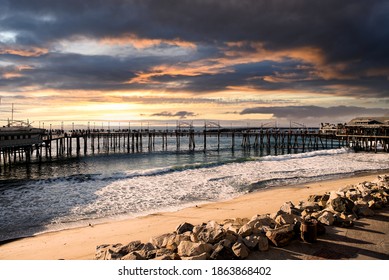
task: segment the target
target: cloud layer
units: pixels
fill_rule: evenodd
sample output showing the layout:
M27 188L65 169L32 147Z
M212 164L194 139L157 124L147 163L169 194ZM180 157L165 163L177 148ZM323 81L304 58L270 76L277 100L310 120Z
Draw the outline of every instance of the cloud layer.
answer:
M86 91L92 94L82 94L85 100L96 99L96 92L130 92L134 91L165 92L171 95L165 100L180 99L182 92L200 99L209 94L220 93L220 105L228 91L243 90L258 99L264 94L292 93L296 95L354 98L354 107L336 109L353 110L368 109L360 100L389 99L389 55L387 49L389 41L389 2L385 0L346 0L342 1L332 0L273 0L269 1L241 0L220 1L216 0L113 0L109 1L89 0L0 0L0 93L12 93L20 95L33 91ZM273 107L276 116L289 115L288 111L296 108ZM253 109L241 110L243 115L258 108Z

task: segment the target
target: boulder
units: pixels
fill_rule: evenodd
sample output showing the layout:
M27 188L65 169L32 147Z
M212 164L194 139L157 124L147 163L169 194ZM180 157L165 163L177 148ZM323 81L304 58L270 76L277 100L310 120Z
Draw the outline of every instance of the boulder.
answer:
M378 175L377 177L377 181L380 182L385 182L389 183L389 175Z
M149 260L181 260L181 257L176 253L172 253L166 252L166 254L159 254L157 253L156 257L152 259Z
M153 237L150 239L150 243L154 245L157 248L166 248L170 250L175 251L177 248L178 244L182 241L187 241L191 240L191 235L189 234L187 235L186 233L184 234L168 233L159 236Z
M120 243L108 245L106 244L98 246L97 245L95 257L98 260L112 260L119 259L124 256L133 251L139 250L143 245L144 244L139 241L134 241L127 244L128 245L123 245Z
M330 196L327 193L323 195L312 195L308 197L308 202L314 203L312 204L315 205L322 207L326 207L325 206ZM307 204L306 206L308 206Z
M198 235L193 233L193 231L190 236L190 241L195 242L196 243L200 241L198 238Z
M199 242L195 243L190 241L183 241L178 245L177 252L181 257L189 257L199 255L205 253L210 253L212 249L211 245L207 243Z
M259 234L257 240L258 238L258 250L262 252L270 250L269 249L269 244L268 239L265 235L261 234Z
M156 252L156 257L164 256L165 255L170 255L174 254L174 251L164 248L160 249L157 249Z
M243 237L250 236L248 235L259 233L266 230L264 229L267 228L273 228L276 226L276 222L268 215L256 215L250 219L250 221L245 224L239 229L238 234Z
M197 235L197 234L203 230L205 228L206 224L201 224L203 225L198 225L194 226L192 230L193 234Z
M232 247L232 250L236 257L240 259L246 259L250 252L248 248L241 242L235 242Z
M176 235L175 233L165 233L167 234L158 235L160 236L155 236L151 237L149 242L153 244L156 248L166 248L166 247L168 240L174 239Z
M333 213L332 213L328 211L323 211L320 215L317 220L321 223L325 225L331 226L334 223L335 219Z
M192 231L194 227L192 224L185 222L183 223L178 226L177 225L176 232L179 234L181 234L185 232L192 232Z
M226 232L223 228L222 226L215 222L210 222L204 227L202 227L198 232L196 228L196 231L198 240L202 241L206 243L214 244L225 238L226 234Z
M95 259L98 260L105 260L107 255L107 251L115 245L108 244L104 244L96 247ZM121 243L120 246L122 245Z
M362 196L365 196L371 193L371 192L370 188L366 185L364 184L366 183L361 183L357 184L356 188L358 189Z
M232 250L232 245L230 241L226 242L225 240L221 240L219 243L215 244L214 249L210 257L210 259L217 260L229 260L238 259Z
M300 216L301 214L301 210L297 209L294 204L290 201L289 202L285 202L280 208L280 212L281 211L286 214L290 214Z
M247 248L251 250L255 250L257 249L261 251L267 251L268 249L268 239L264 234L260 233L256 234L253 234L242 239L243 243L245 244Z
M155 258L157 249L152 243L148 242L149 243L145 243L140 250L136 251L137 252L144 258L146 259L150 259Z
M244 244L250 249L252 250L253 249L258 245L258 241L259 237L257 237L261 234L254 234L247 236L242 239Z
M383 206L382 202L378 200L377 201L373 199L371 200L369 200L368 203L368 207L371 209L381 209Z
M139 250L143 245L143 243L141 241L137 240L138 241L133 241L127 244L121 248L121 252L123 253L127 253Z
M275 226L275 221L267 215L254 215L247 224L253 228L259 229L263 227L264 226L274 228Z
M198 255L187 257L183 257L180 259L185 260L207 260L209 258L209 254L205 252L203 253Z
M293 238L294 237L294 233L293 226L291 225L285 225L275 229L271 229L266 232L266 236L274 245L278 247L282 247L288 245Z
M148 259L146 258L139 253L140 252L135 251L133 252L131 252L126 255L122 257L121 256L121 260L144 260Z
M342 197L337 194L334 194L332 193L327 203L327 207L331 210L338 212L342 212L351 213L353 209L354 205L354 204L351 200Z
M173 260L171 256L169 255L163 255L159 256L157 256L154 258L150 260Z
M302 219L298 216L293 214L282 213L275 218L275 223L276 221L277 225L294 224L296 220Z
M370 202L368 201L374 200L374 196L371 194L367 194L369 195L362 196L354 203L358 203L363 204Z
M250 226L249 224L245 224L239 229L238 234L239 235L243 237L245 237L251 235L253 232L253 226Z
M166 248L171 250L176 251L179 244L183 241L190 241L191 239L191 235L181 234L179 234L174 237L175 238L168 239L166 244Z
M236 242L240 236L236 233L228 231L225 236L225 239L229 240L232 244Z
M374 211L369 208L368 204L363 204L357 203L356 205L355 203L354 209L355 213L359 216L372 216L374 215Z
M299 207L302 211L306 213L306 215L311 213L321 211L322 207L323 206L320 206L318 202L302 201L301 203L300 201ZM303 216L303 213L300 214Z
M323 211L318 211L320 212L313 212L309 214L311 215L309 215L311 219L312 219L312 218L317 220L321 215L322 215Z
M226 220L223 222L223 229L227 231L228 233L228 231L236 233L238 233L239 229L250 220L246 219L234 218L236 219L232 219Z
M351 215L347 215L343 213L337 213L335 214L334 215L334 220L335 218L333 225L336 226L342 227L346 228L351 227L354 225L353 220L349 219L348 216L353 216Z
M345 197L349 199L354 202L361 198L362 196L362 194L356 189L352 189L348 190L345 194Z

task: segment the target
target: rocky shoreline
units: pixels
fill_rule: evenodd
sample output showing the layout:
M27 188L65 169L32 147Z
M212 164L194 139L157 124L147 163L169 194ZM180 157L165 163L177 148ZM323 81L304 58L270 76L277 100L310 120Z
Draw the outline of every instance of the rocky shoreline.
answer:
M291 202L285 202L276 213L255 216L250 219L246 218L240 218L228 219L221 222L211 221L198 225L194 225L185 222L179 225L174 232L153 237L146 244L139 241L133 241L127 244L106 244L97 246L95 256L96 260L195 260L218 259L245 259L254 251L267 251L271 246L284 247L294 240L301 240L305 242L314 243L318 235L325 234L327 226L352 227L357 219L374 215L374 211L389 206L389 175L380 176L374 181L345 186L337 190L318 195L311 195L304 201L300 201L296 206Z

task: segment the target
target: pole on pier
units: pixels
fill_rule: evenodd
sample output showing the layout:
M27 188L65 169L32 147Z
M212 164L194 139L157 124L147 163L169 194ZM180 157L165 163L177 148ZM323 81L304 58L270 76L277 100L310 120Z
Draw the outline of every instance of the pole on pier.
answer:
M204 151L208 150L207 149L207 135L206 122L204 122L203 138L203 143Z

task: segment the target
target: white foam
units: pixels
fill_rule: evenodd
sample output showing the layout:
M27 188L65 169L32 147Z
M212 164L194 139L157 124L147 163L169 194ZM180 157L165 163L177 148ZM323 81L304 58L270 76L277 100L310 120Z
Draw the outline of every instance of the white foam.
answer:
M263 181L274 180L291 181L295 182L312 178L316 179L333 175L346 174L358 171L385 169L389 167L389 160L386 155L371 155L351 153L343 149L273 157L266 157L260 160L240 163L233 163L205 168L191 169L173 172L154 172L148 171L141 174L144 176L137 176L114 181L99 189L93 194L97 197L88 204L74 207L71 212L74 217L82 217L101 218L110 216L156 212L162 209L176 209L191 204L207 201L224 200L238 195L244 191L244 186Z

